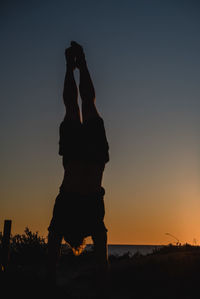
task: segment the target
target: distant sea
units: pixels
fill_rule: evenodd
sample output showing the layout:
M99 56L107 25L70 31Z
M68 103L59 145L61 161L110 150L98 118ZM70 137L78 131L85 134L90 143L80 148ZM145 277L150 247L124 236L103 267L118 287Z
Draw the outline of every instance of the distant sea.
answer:
M122 256L123 255L127 253L129 253L130 256L132 256L137 253L139 253L143 255L146 255L152 253L154 249L158 249L162 247L161 245L108 245L108 255ZM88 244L85 249L86 250L91 250L92 246L91 244Z

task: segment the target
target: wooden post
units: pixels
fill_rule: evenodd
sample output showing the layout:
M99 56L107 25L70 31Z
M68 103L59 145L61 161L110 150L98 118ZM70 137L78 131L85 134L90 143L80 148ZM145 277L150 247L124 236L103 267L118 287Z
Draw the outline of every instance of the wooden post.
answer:
M5 220L4 223L4 228L2 242L2 259L3 257L2 263L4 271L6 271L8 266L9 258L9 252L10 242L11 226L12 221L10 220Z

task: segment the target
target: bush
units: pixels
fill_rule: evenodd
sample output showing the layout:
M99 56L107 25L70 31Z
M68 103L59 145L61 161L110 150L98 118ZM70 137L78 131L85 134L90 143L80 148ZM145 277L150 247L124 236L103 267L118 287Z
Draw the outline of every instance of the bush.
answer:
M170 244L160 247L154 249L152 254L149 255L162 254L176 253L183 252L187 252L196 251L200 252L200 246L196 246L188 244L187 243L182 245L183 244L175 245L174 245L170 243Z
M10 249L10 260L12 263L27 264L39 263L43 259L45 258L47 249L47 244L45 243L45 239L42 237L38 236L38 232L34 233L31 232L28 227L27 227L22 235L18 234L11 236Z

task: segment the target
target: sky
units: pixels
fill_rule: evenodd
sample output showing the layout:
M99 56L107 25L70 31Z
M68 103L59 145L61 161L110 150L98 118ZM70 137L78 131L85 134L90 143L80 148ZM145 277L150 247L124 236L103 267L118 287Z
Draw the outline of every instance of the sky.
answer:
M106 191L105 200L106 213L105 222L108 229L108 244L166 244L177 241L170 234L183 243L200 243L200 165L199 161L200 157L200 100L199 96L200 82L200 5L198 0L165 0L161 1L151 0L69 1L65 0L23 1L0 1L0 34L1 38L0 57L0 135L1 139L0 156L0 231L3 231L3 219L12 219L12 233L22 233L27 225L33 232L38 231L40 235L46 236L54 204L63 176L62 160L58 153L58 129L65 112L62 100L62 93L65 70L64 52L72 39L83 45L96 92L96 105L104 120L110 147L110 161L106 166L103 179L103 185ZM76 78L78 83L78 72Z

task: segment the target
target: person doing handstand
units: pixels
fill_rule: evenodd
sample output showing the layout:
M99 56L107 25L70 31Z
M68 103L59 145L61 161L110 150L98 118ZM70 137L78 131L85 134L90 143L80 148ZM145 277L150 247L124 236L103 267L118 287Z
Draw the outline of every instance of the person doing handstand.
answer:
M109 148L105 132L104 124L103 120L100 116L95 105L95 90L87 66L83 49L80 45L75 42L71 42L71 46L65 50L65 54L67 67L64 84L63 98L66 109L66 113L64 119L60 125L59 156L62 156L64 171L64 178L54 205L53 214L49 227L48 242L48 274L52 281L56 282L56 266L59 255L62 238L72 247L73 251L80 252L85 237L91 236L93 241L97 264L106 268L108 266L107 243L107 230L104 223L105 208L103 199L105 191L101 185L103 173L106 164L109 160ZM81 116L78 101L78 90L74 76L75 67L79 69L80 77L79 91L82 102L82 118Z

